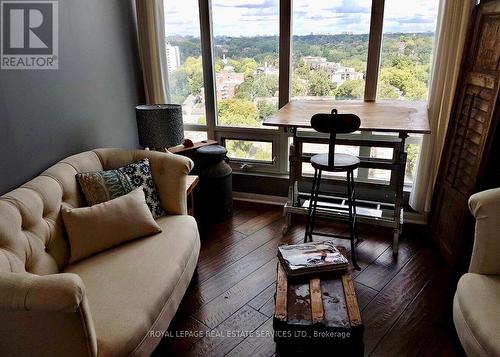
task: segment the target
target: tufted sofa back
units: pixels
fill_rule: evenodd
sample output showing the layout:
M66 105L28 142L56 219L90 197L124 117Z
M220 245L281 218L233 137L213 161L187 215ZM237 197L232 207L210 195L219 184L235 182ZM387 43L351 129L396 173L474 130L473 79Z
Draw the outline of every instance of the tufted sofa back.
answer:
M153 151L114 149L97 149L68 157L46 170L42 174L18 188L0 197L0 272L27 272L40 275L59 273L68 263L70 256L69 246L62 220L60 209L63 202L73 207L84 207L86 203L75 177L76 173L83 172L115 169L145 158L149 158L153 177L163 207L168 214L187 214L185 183L185 177L193 167L193 162L185 157ZM165 155L173 155L169 160L165 160Z
M103 170L102 162L96 151L89 151L69 157L59 162L45 171L39 176L10 192L0 197L0 271L9 272L28 272L41 275L57 273L66 265L69 259L69 247L66 239L60 212L61 203L65 202L75 207L80 207L87 205L79 189L75 174L79 172Z

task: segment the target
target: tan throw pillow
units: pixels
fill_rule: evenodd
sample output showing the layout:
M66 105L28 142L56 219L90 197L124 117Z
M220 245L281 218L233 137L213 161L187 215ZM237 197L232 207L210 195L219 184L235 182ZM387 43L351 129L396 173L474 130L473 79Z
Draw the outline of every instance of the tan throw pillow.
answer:
M80 260L93 254L130 240L161 232L161 228L155 221L146 203L144 190L140 187L125 195L90 207L78 208L71 208L63 204L62 209L62 216L69 239L71 254L70 263Z

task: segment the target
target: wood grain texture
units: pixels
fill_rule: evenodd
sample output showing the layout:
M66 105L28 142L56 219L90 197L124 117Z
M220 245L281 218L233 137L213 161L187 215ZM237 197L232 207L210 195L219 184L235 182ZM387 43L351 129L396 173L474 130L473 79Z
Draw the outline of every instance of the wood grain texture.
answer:
M287 278L286 273L281 265L278 262L277 271L276 296L275 318L280 321L287 321L287 293L288 289Z
M248 236L235 230L240 225L276 208L260 204L235 202L235 210L233 218L202 232L202 246L198 269L204 265L203 280L196 274L169 329L173 333L186 330L218 333L225 329L229 331L254 331L247 336L228 337L209 335L187 338L164 337L154 356L184 356L188 355L211 356L228 354L232 356L281 356L296 355L297 351L278 351L273 340L272 331L277 264L275 247L279 244L299 242L303 239L304 223L291 226L287 234L281 236L281 219L271 223ZM432 252L431 248L422 240L427 236L414 226L405 226L399 258L394 258L390 249L382 251L385 241L390 241L392 231L360 226L360 237L364 240L358 248L364 269L354 280L354 286L365 329L365 337L374 352L390 356L400 355L411 348L417 348L420 356L456 356L462 353L454 332L448 300L455 288L453 280L445 285L442 279L434 281L434 275L442 269L445 274L449 272ZM342 292L341 287L327 287L336 299L336 292ZM325 224L325 228L334 231L345 227ZM423 336L425 342L415 347L418 336ZM304 356L312 353L310 348L301 352ZM432 316L432 310L439 316L439 322ZM344 318L348 324L349 319L346 313ZM343 292L339 298L346 300Z
M432 238L436 241L444 257L451 266L466 266L471 250L473 234L467 227L473 225L467 203L470 195L478 191L499 186L497 182L488 180L487 167L498 166L498 157L491 151L498 143L498 119L500 111L499 99L500 77L500 18L498 9L499 1L485 1L477 5L472 18L467 41L468 45L464 50L460 72L444 145L435 187L430 220Z
M324 319L324 313L322 297L320 278L316 277L310 279L309 284L311 304L311 315L313 324L321 324Z
M335 107L339 113L350 113L355 114L361 118L361 126L358 130L365 131L400 132L413 133L430 133L430 130L425 102L408 102L394 101L374 102L352 101L297 100L290 102L280 109L277 114L267 119L263 123L264 126L279 126L303 128L311 128L310 121L312 116L317 113L328 113Z
M429 279L436 265L436 261L429 250L424 250L417 253L389 283L365 308L362 313L363 320L365 321L365 347L367 354L371 353L378 343L409 305Z
M267 318L249 306L244 306L221 324L214 332L214 333L196 343L190 351L185 355L190 356L213 356L215 357L222 356L229 352L246 338L245 334L238 332L252 331L265 322Z
M350 273L346 273L342 275L342 283L344 291L347 309L348 314L351 327L356 327L362 325L362 321L360 312L357 300L353 282Z

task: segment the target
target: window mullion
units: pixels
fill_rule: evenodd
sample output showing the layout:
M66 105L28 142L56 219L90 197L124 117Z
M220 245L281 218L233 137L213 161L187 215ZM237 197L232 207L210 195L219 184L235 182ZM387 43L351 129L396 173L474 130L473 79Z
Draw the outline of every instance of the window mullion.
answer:
M209 139L215 139L215 130L217 111L216 107L215 86L215 71L213 55L213 35L212 12L211 0L199 0L200 31L203 69L204 87L205 104L207 128L207 135Z
M365 101L376 101L377 85L380 62L382 42L384 10L385 0L373 0L372 4L370 24L367 64L366 79L364 98Z
M291 59L291 38L292 28L291 30L292 22L292 0L280 0L279 7L279 20L280 24L279 27L279 108L281 108L289 102L290 98L290 81Z

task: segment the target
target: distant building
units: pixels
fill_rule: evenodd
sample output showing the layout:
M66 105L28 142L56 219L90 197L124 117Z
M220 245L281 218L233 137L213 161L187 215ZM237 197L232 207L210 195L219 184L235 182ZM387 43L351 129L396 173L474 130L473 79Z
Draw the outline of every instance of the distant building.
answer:
M309 68L313 70L324 70L328 76L330 81L338 86L349 80L358 80L363 79L363 72L358 72L352 67L343 67L340 63L334 62L329 62L325 57L313 56L306 56L302 58L302 59Z
M304 56L306 57L302 57L302 59L307 66L311 69L318 69L322 68L323 65L327 63L327 61L325 57L313 56Z
M267 60L264 64L264 66L258 67L256 68L255 73L258 74L263 74L267 76L271 75L275 75L278 76L279 74L279 70L273 66L269 66L267 62Z
M330 74L329 73L329 77L330 81L334 83L338 86L349 80L362 80L363 78L363 73L355 71L356 70L352 67L346 67L340 66L336 71Z
M167 42L166 47L167 69L168 73L174 72L176 69L180 67L180 54L179 47L177 46L173 46L168 43Z
M244 82L244 73L238 73L234 72L234 67L227 65L218 73L216 73L216 81L217 99L226 99L233 98L235 94L237 87Z

